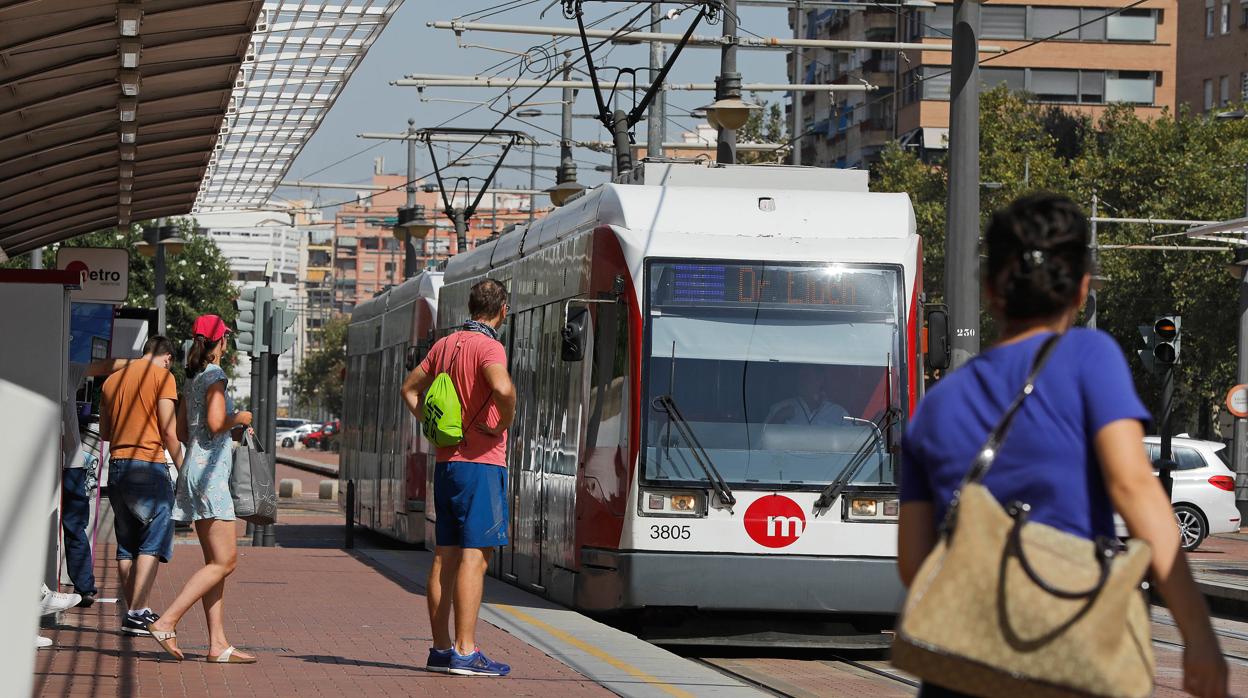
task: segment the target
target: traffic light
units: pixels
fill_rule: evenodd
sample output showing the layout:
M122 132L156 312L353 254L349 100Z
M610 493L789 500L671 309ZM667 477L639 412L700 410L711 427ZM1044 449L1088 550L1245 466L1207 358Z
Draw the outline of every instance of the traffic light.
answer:
M272 304L272 311L270 319L270 351L275 354L281 354L293 347L295 338L294 332L290 331L298 319L298 313L288 307L286 301L280 301Z
M271 287L261 286L250 286L242 289L235 303L238 313L236 324L237 333L235 340L237 350L256 356L268 351L265 323L272 304L273 294Z
M1154 341L1153 354L1156 365L1163 367L1172 366L1179 363L1181 331L1181 317L1176 315L1157 317L1153 327Z
M1146 348L1137 352L1147 369L1151 372L1168 369L1179 362L1181 326L1181 317L1177 315L1169 315L1157 317L1152 325L1140 325L1139 329Z

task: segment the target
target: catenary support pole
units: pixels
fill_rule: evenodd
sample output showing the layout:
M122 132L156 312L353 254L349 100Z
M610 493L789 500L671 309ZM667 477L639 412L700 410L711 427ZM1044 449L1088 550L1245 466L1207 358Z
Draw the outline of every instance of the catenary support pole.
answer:
M1237 476L1237 504L1242 514L1248 511L1248 418L1235 418L1233 424L1233 463ZM1248 266L1239 266L1241 274L1239 286L1237 361L1236 384L1248 384ZM1246 184L1245 195L1245 210L1248 217L1248 165L1245 165Z
M665 132L665 91L659 90L655 96L649 107L647 115L647 156L653 158L663 156L662 144ZM664 61L664 44L652 40L649 44L649 77L652 81L661 69ZM650 32L659 32L663 14L661 3L656 2L650 7ZM565 80L569 79L568 73L565 72Z
M961 365L978 353L980 344L979 289L979 86L977 48L981 9L979 0L956 0L954 4L952 73L949 145L949 189L946 234L945 295L949 310L953 369Z
M416 150L418 142L415 138L409 138L406 143L407 147L406 196L406 206L410 208L416 206ZM417 250L417 240L409 235L404 244L404 267L403 278L410 278L420 272L419 256ZM407 132L409 136L415 132L415 120L409 118Z
M530 148L530 190L537 190L536 175L537 177L536 145L531 145ZM535 216L536 201L535 197L529 196L528 226L532 226ZM495 212L495 220L497 215L498 203L497 195L492 195L492 201ZM495 232L497 232L497 226L495 226Z
M1096 286L1099 276L1098 225L1097 219L1099 199L1095 192L1092 196L1092 220L1090 226L1090 254L1092 281L1089 291L1086 309L1086 326L1091 329L1097 329L1098 304L1099 300Z
M464 208L455 208L453 212L453 223L455 228L456 240L456 254L467 252L467 226Z
M721 47L720 75L716 78L717 86L716 96L717 100L740 97L739 92L741 76L737 69L737 38L738 24L736 0L725 0L723 4L722 31L725 41ZM720 126L717 136L717 163L722 164L736 164L736 131Z
M795 90L791 93L791 107L792 121L790 137L796 139L803 131L803 108L802 101L803 93ZM794 23L794 39L800 39L805 38L805 13L803 9L801 0L796 0L794 7L795 18ZM801 47L796 47L793 52L794 60L794 67L791 82L796 85L801 83L804 78L804 68L803 64L804 52ZM793 141L791 156L791 164L800 166L802 162L802 143L800 139Z

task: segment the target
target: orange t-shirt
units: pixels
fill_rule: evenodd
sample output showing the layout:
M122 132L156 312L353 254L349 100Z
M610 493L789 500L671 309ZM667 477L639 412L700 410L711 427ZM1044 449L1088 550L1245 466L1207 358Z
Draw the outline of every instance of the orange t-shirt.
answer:
M166 456L158 418L157 403L162 399L177 401L176 381L169 371L147 360L131 361L126 367L110 376L102 385L102 408L106 413L111 432L108 436L111 458L132 459L165 464Z

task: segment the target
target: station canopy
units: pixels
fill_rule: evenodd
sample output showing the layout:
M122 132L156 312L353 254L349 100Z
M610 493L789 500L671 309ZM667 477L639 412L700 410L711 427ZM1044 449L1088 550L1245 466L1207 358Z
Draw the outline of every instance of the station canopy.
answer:
M341 0L336 3L281 0L146 0L139 2L88 0L0 0L0 250L11 256L95 230L198 211L262 207L402 0Z

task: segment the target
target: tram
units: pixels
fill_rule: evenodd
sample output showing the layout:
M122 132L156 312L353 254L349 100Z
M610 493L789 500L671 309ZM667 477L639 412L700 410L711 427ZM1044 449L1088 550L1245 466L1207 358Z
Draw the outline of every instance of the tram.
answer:
M795 641L833 646L882 646L904 595L895 568L899 441L920 392L918 301L921 295L921 245L908 195L868 192L866 172L777 166L730 166L644 160L629 181L593 188L540 220L448 260L437 306L436 332L440 337L461 326L471 285L488 276L509 288L511 311L502 332L519 401L508 444L511 544L500 550L491 568L504 579L569 606L594 613L631 612L658 641L702 643L711 635L731 637L736 644L774 644L792 623L808 629ZM399 440L382 437L378 458L396 459ZM432 487L425 485L426 536L432 536ZM374 471L361 454L360 475Z
M434 449L422 436L402 402L399 392L404 378L433 343L437 315L438 293L444 277L441 272L425 271L354 308L349 322L347 348L347 373L344 388L343 431L340 446L340 506L346 507L347 482L354 483L356 493L353 516L358 524L408 543L425 543L426 482L431 475Z

